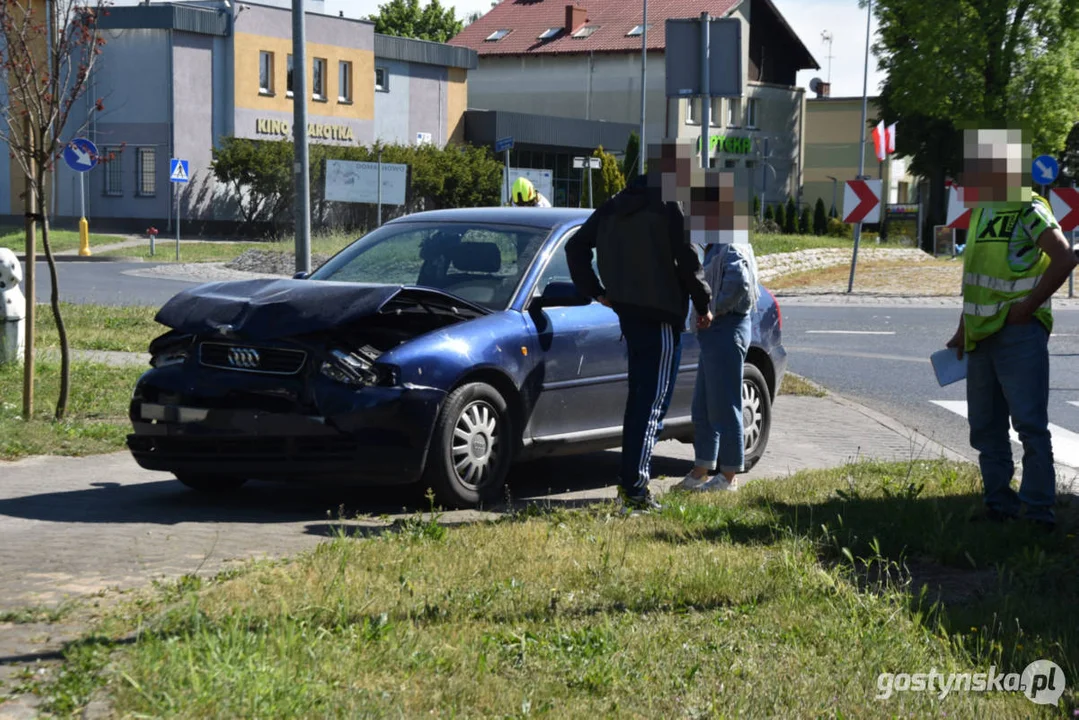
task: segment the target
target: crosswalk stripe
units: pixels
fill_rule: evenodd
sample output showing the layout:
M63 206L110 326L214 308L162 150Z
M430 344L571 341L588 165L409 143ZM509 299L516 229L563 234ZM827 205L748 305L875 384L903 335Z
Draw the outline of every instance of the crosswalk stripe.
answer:
M1073 432L1057 425L1050 423L1048 427L1051 433L1054 462L1073 468L1079 468L1079 434ZM964 418L968 417L967 401L934 401L930 402L940 407ZM1008 433L1014 443L1021 443L1018 434L1011 426ZM1079 402L1069 401L1070 404L1079 406Z

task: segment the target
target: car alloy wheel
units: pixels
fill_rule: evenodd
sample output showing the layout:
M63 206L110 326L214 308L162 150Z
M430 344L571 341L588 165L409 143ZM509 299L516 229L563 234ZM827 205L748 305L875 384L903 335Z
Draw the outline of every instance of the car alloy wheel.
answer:
M451 452L453 465L458 478L462 484L471 489L478 490L490 481L493 475L492 469L497 466L500 440L500 429L498 425L498 411L484 400L477 400L465 406L459 415L453 431L453 442Z
M761 408L762 402L761 394L755 383L747 378L742 381L742 404L745 453L750 454L760 439L764 424L764 415Z

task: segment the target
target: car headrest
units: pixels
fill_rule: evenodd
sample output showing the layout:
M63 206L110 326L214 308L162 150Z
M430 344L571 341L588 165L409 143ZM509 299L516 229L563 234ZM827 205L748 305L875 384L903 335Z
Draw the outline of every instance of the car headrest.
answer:
M497 273L501 268L501 250L496 243L467 242L459 245L453 249L452 258L453 267L464 272L474 272Z

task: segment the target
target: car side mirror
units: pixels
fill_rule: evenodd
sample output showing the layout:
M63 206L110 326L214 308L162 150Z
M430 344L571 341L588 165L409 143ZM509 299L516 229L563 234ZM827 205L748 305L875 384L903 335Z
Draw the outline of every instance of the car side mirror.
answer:
M587 306L593 301L580 293L572 282L563 282L555 281L547 284L542 293L533 300L531 307L538 309L552 307L568 307Z
M309 277L309 273L305 271L301 271L293 274L293 279L300 280L306 279Z

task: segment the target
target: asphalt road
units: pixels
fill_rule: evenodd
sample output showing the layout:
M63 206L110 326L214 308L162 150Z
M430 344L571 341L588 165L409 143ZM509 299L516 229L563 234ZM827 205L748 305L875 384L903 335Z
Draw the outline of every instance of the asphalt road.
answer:
M148 268L154 266L146 263L90 262L64 261L56 263L62 300L70 303L124 306L160 306L174 295L193 284L185 281L137 277L124 274L127 270ZM46 262L37 262L36 293L39 302L49 302L52 286Z
M789 369L838 393L869 405L944 445L975 458L969 447L967 422L959 412L965 409L965 382L959 382L943 388L937 385L928 356L942 348L955 331L959 308L812 306L791 303L783 306L784 342L789 354ZM1051 367L1050 421L1053 425L1055 455L1060 463L1079 468L1079 407L1071 403L1079 403L1079 309L1056 309L1054 336L1050 339Z

